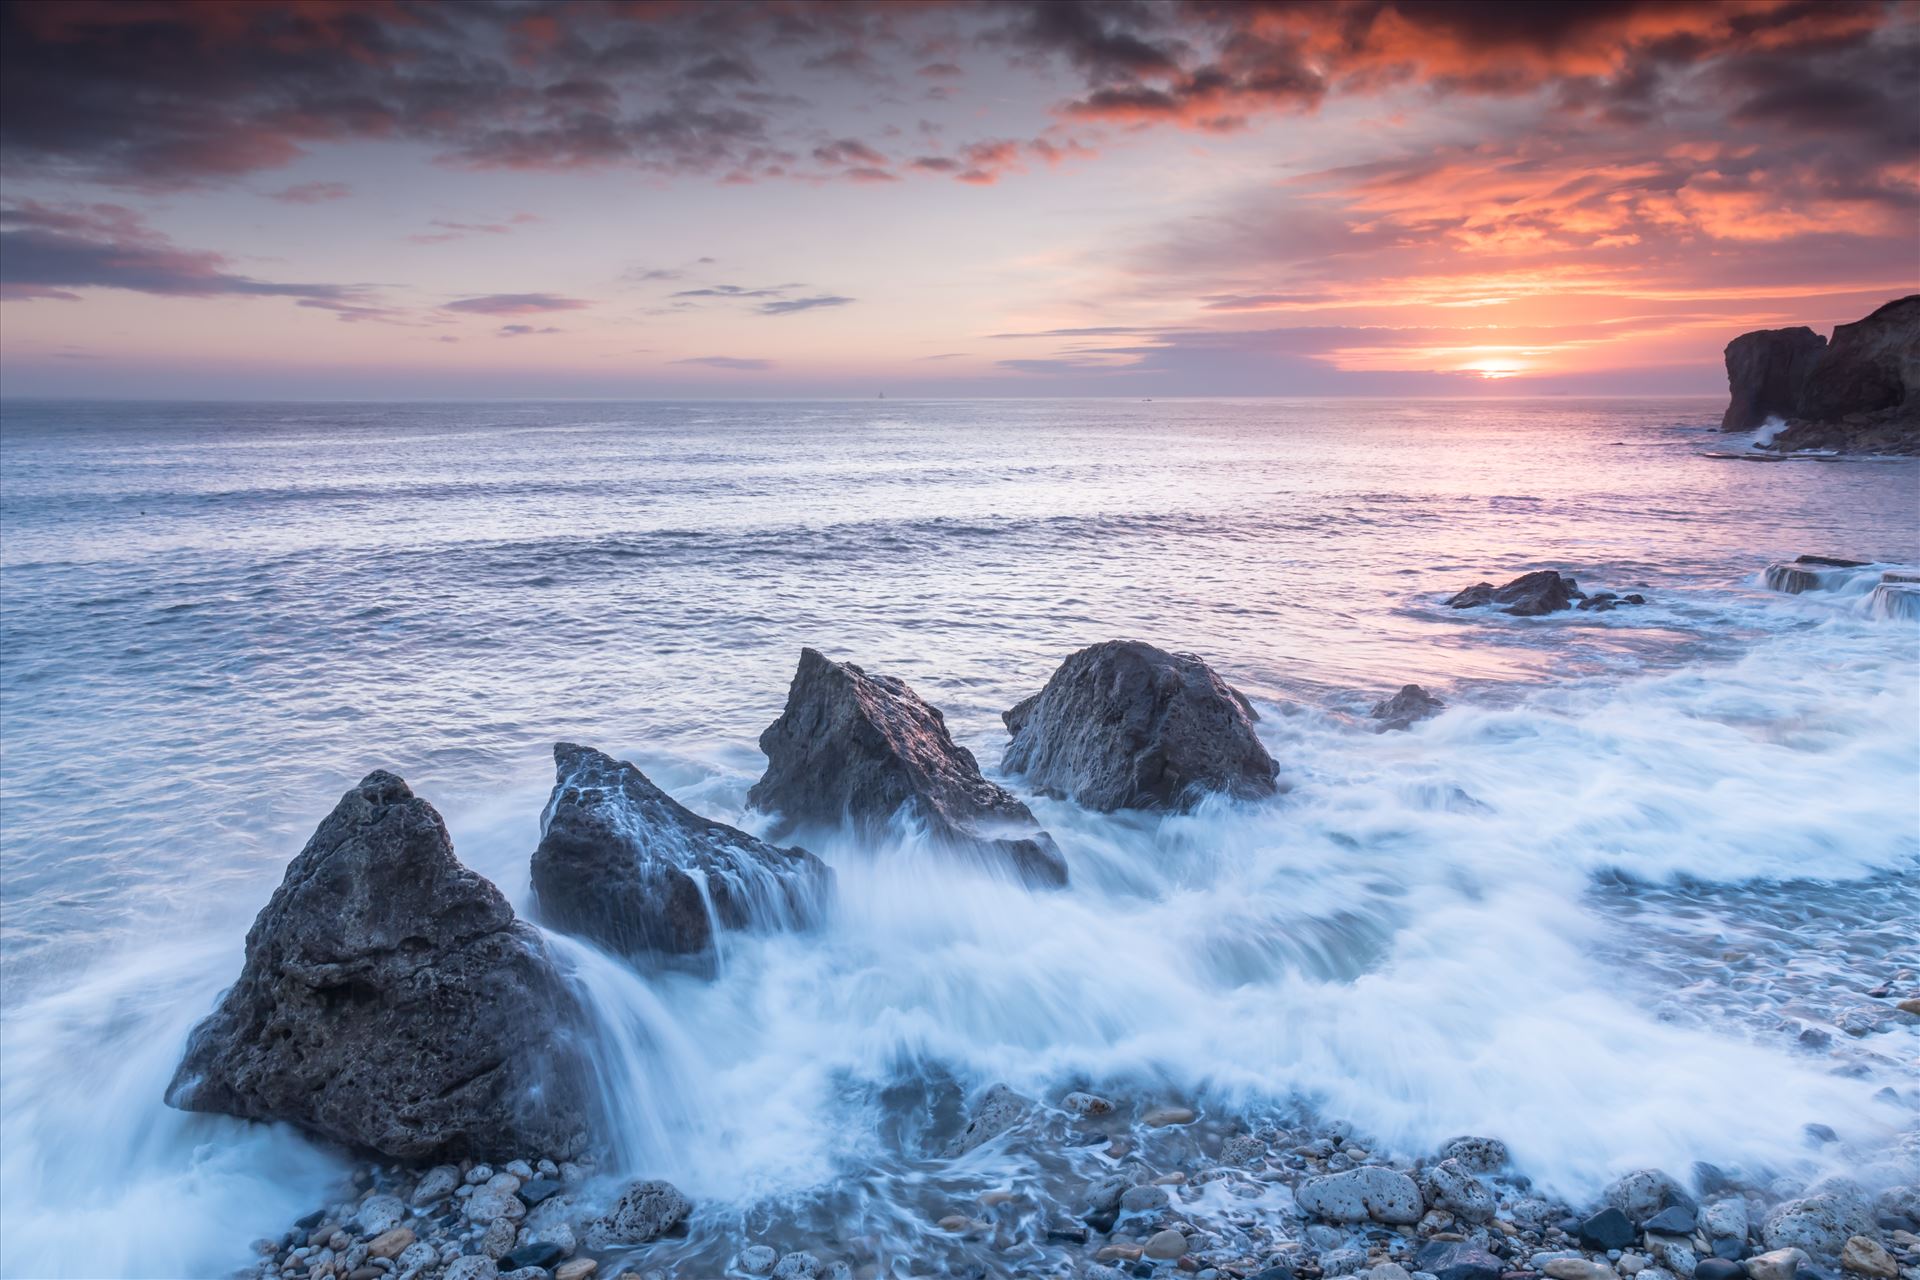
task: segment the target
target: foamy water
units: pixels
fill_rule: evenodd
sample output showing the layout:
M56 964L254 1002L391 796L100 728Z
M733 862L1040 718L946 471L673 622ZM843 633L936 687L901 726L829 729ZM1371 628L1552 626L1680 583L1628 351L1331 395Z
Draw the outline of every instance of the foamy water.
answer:
M1766 592L1758 570L1797 552L1920 561L1915 464L1760 467L1695 457L1718 408L1700 401L1566 401L1491 405L1437 402L5 407L4 461L4 1037L0 1037L0 1271L7 1275L216 1275L324 1198L342 1163L290 1131L168 1111L159 1100L188 1030L238 972L243 931L314 824L361 773L391 767L446 815L459 853L521 906L557 737L626 756L695 810L756 828L743 803L801 643L909 680L992 771L1005 740L996 718L1077 645L1121 635L1199 651L1256 699L1287 793L1161 819L1032 802L1071 865L1071 889L1038 894L916 847L816 846L839 879L833 918L814 934L729 937L717 978L644 977L576 940L553 938L594 1011L618 1172L671 1178L701 1206L682 1252L722 1262L740 1231L793 1241L859 1237L909 1250L953 1206L990 1187L1043 1189L1085 1154L1037 1132L950 1161L938 1155L970 1091L1001 1080L1038 1097L1088 1085L1132 1102L1183 1101L1223 1119L1307 1104L1407 1153L1467 1130L1501 1135L1540 1185L1577 1199L1623 1168L1701 1161L1791 1181L1840 1163L1869 1181L1911 1177L1920 1033L1900 1018L1857 1038L1839 1028L1876 982L1920 962L1920 628L1873 614L1865 578L1798 598ZM1546 566L1651 600L1645 609L1522 620L1437 607L1459 586ZM1450 709L1407 734L1372 734L1364 708L1410 679L1441 692ZM1810 1146L1806 1123L1835 1128L1841 1144Z

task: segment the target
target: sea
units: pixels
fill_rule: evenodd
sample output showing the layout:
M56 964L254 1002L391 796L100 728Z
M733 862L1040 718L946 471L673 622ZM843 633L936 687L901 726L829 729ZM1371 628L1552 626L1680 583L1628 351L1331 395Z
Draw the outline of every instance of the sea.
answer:
M1892 1006L1920 987L1920 626L1873 610L1864 577L1796 596L1766 589L1767 564L1807 553L1885 564L1920 563L1920 462L1727 460L1708 399L340 403L4 402L0 427L0 1276L226 1276L329 1195L353 1160L288 1128L170 1110L161 1097L190 1030L239 973L244 933L314 826L364 773L392 769L445 816L459 855L538 921L527 878L558 739L625 757L698 813L764 832L745 800L802 645L907 681L1054 835L1071 870L1066 892L1035 892L910 844L825 842L839 903L816 933L730 936L716 977L644 973L573 938L550 939L593 1012L613 1124L603 1176L668 1178L697 1204L690 1235L659 1255L717 1275L740 1240L862 1239L892 1257L942 1258L934 1221L995 1186L1045 1190L1079 1154L1015 1140L948 1160L942 1146L972 1096L995 1082L1049 1102L1070 1088L1191 1107L1226 1124L1307 1111L1346 1122L1378 1152L1422 1155L1457 1133L1499 1136L1539 1190L1578 1203L1625 1169L1713 1167L1788 1187L1837 1168L1873 1184L1912 1180L1920 1153L1920 1021ZM1003 712L1082 646L1121 637L1200 654L1253 701L1285 792L1259 804L1210 799L1184 815L1090 814L1002 775ZM1647 604L1534 618L1445 607L1453 592L1545 567ZM1409 682L1439 694L1448 709L1404 733L1377 733L1369 708Z

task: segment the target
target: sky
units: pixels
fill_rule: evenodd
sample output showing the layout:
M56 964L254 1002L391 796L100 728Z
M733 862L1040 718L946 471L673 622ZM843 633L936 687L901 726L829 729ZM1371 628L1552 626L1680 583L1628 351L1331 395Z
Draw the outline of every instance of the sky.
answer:
M405 0L26 0L0 16L0 394L239 398L1648 394L1723 394L1722 346L1747 329L1849 322L1920 283L1920 3L1843 0L1485 3L1478 0L1113 0L694 3L672 0L432 4Z

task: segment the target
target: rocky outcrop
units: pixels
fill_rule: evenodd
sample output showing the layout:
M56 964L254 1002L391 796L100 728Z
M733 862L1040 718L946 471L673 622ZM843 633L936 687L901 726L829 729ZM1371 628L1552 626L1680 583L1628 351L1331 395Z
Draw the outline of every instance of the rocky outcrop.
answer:
M1523 575L1497 588L1484 581L1459 592L1446 602L1455 609L1496 605L1506 606L1501 611L1516 616L1538 616L1573 608L1574 602L1585 598L1574 579L1549 569Z
M1794 594L1830 589L1854 575L1847 571L1867 567L1867 562L1863 562L1811 555L1801 555L1791 562L1771 564L1764 572L1764 581L1769 589L1783 593Z
M587 1123L584 1062L577 1044L581 1015L535 930L520 921L496 887L458 862L440 815L395 775L374 771L344 797L317 829L248 933L241 977L193 1033L166 1099L184 1109L290 1123L330 1139L402 1160L506 1158L531 1150L567 1154L580 1148Z
M1754 431L1772 418L1784 419L1798 414L1813 366L1827 346L1827 340L1808 327L1799 327L1748 332L1730 341L1724 351L1731 401L1722 418L1722 431Z
M1086 808L1106 813L1123 808L1182 809L1209 792L1255 799L1275 793L1278 766L1256 737L1252 705L1196 655L1170 653L1137 641L1108 641L1068 656L1042 690L1002 715L1012 737L1003 765L1045 793L1068 797Z
M1416 722L1438 714L1446 704L1416 684L1408 684L1392 697L1376 704L1369 715L1380 723L1376 727L1376 731L1407 730Z
M1750 430L1778 418L1785 426L1761 447L1777 451L1817 450L1850 453L1920 453L1920 294L1891 301L1861 320L1837 326L1829 343L1806 328L1753 332L1737 338L1725 349L1731 401L1722 422L1723 431Z
M885 838L898 820L919 827L936 846L1009 864L1029 883L1058 886L1067 881L1064 859L1023 802L983 776L972 753L954 742L940 713L898 678L870 673L851 663L835 663L809 647L802 651L783 712L762 734L758 743L768 759L767 771L748 793L751 806L778 815L777 832L849 823L867 839Z
M778 847L686 809L650 781L637 767L588 747L561 742L555 746L556 784L542 818L542 838L530 866L541 919L557 928L584 936L622 954L707 968L713 958L718 929L803 929L825 911L832 875L816 856L802 849Z

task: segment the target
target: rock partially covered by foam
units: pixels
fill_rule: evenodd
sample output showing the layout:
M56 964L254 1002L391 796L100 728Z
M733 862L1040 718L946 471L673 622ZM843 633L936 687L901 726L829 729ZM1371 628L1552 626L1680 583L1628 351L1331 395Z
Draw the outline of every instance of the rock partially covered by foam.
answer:
M937 846L1010 864L1030 883L1061 886L1067 879L1064 859L1023 802L983 776L972 753L954 742L940 713L898 678L870 673L851 663L835 663L809 647L802 651L783 712L758 739L769 766L748 795L753 807L778 815L780 832L850 823L868 839L883 837L898 820L920 827Z
M1769 565L1764 574L1766 585L1772 590L1792 594L1828 589L1853 575L1846 571L1866 567L1865 562L1802 554L1793 561Z
M712 960L718 929L801 929L814 923L826 909L832 874L814 855L802 849L777 847L725 824L700 817L675 801L632 765L576 743L555 745L556 783L542 818L542 838L532 858L531 873L541 918L559 929L587 937L625 955L683 962L700 969Z
M1552 570L1541 570L1522 575L1497 588L1484 581L1461 591L1446 602L1455 609L1496 605L1506 606L1501 611L1516 616L1539 616L1572 608L1575 602L1585 598L1574 579Z
M1445 703L1416 684L1408 684L1392 697L1376 704L1370 713L1372 718L1380 722L1376 727L1376 731L1407 730L1416 722L1438 714L1444 709Z
M586 1070L578 1039L582 1016L535 930L520 921L496 887L458 862L440 815L394 774L374 771L344 797L317 829L248 933L241 977L193 1033L166 1099L188 1110L291 1123L323 1137L402 1160L510 1158L528 1150L568 1154L580 1148L587 1127Z
M1068 797L1088 809L1105 812L1123 809L1183 809L1208 792L1255 799L1275 793L1278 766L1256 736L1252 705L1196 655L1171 653L1138 641L1109 641L1078 651L1064 661L1042 690L1002 715L1012 737L1003 764L1046 793Z

